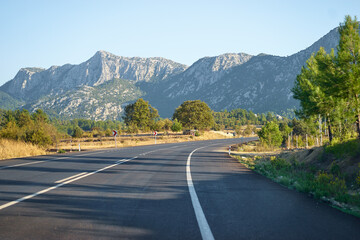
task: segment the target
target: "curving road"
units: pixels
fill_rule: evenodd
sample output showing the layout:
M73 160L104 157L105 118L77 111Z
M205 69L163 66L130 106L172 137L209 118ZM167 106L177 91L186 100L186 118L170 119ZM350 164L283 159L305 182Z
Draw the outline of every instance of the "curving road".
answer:
M157 145L86 152L75 152L71 154L46 156L3 161L0 162L0 239L237 239L360 239L360 219L343 213L295 191L289 190L247 169L229 157L225 151L225 147L234 143L238 143L241 139L227 139L210 141Z

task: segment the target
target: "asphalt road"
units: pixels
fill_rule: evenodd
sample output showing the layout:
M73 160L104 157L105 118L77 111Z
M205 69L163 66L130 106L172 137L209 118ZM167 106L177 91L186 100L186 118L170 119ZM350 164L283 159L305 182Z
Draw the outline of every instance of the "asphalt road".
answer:
M259 175L248 170L227 155L225 147L241 140L235 139L147 146L96 151L10 160L0 162L0 239L167 239L331 239L360 239L360 220L330 207L295 191L289 190Z

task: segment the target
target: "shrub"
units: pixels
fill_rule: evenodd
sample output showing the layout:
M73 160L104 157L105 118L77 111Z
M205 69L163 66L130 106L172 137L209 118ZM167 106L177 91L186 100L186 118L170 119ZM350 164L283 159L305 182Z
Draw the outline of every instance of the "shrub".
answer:
M174 132L180 132L182 129L182 124L180 122L179 123L177 119L175 119L172 126L171 125L171 130Z
M263 144L270 146L276 147L280 147L280 146L282 142L282 135L279 129L279 126L274 122L268 122L258 133L260 140Z
M52 144L52 140L49 134L44 131L43 128L38 128L36 129L32 129L26 132L26 141L40 146L44 146L44 147L49 145Z
M80 138L82 137L84 132L83 131L79 126L76 126L74 129L72 136L76 138Z

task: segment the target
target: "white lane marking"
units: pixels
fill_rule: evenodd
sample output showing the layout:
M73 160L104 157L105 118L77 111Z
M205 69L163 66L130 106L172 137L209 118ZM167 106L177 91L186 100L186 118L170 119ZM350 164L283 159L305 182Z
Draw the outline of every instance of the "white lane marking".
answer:
M43 160L32 162L25 163L13 165L0 167L0 170L11 168L13 168L23 166L36 164L46 162L54 161L63 159L67 159L71 157L78 157L85 156L89 155L96 154L104 153L106 151L101 151L97 152L92 152L79 155L75 155L66 157L62 157L48 160ZM174 146L172 147L159 149L143 153L139 155L144 155L158 151L166 149L170 149L178 146ZM112 152L116 150L111 150L108 152Z
M193 183L191 173L190 165L191 161L191 157L194 152L200 149L206 147L201 147L192 151L189 155L187 160L186 169L186 174L188 187L190 194L192 203L195 213L198 224L202 237L202 239L207 240L213 240L214 238L209 225L207 221L196 193Z
M18 164L9 166L0 167L0 171L1 170L9 168L12 168L22 166L28 165L35 164L43 162L46 162L50 160L41 160L43 161L39 161L27 163Z
M55 183L59 183L64 182L70 179L83 175L87 173L88 172L83 172L78 174L77 174L64 179L56 181Z
M66 157L61 157L47 160L43 160L32 162L25 163L13 165L0 167L0 170L11 168L13 168L23 166L36 164L45 162L49 162L59 160L66 159L70 158L70 156ZM95 152L84 154L79 155L75 155L71 156L72 157L78 157L85 156L93 154L104 153L104 151L100 152Z
M50 191L70 183L81 179L100 172L105 170L116 166L129 161L133 159L123 159L122 161L97 170L71 179L48 188L29 195L10 202L2 205L0 205L0 210L4 209L11 206L26 200L32 198Z

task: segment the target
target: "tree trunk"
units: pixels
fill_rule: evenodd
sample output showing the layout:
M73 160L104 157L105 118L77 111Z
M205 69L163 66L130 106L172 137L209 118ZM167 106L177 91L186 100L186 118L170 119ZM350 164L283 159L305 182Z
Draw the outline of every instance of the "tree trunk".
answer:
M328 133L330 144L332 141L333 137L331 127L330 119L328 119Z
M360 114L358 114L357 117L356 125L357 127L358 137L360 140Z

